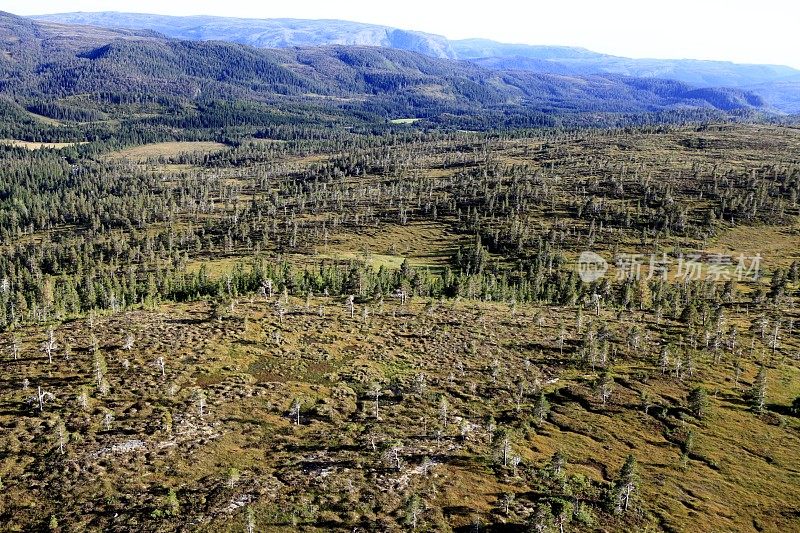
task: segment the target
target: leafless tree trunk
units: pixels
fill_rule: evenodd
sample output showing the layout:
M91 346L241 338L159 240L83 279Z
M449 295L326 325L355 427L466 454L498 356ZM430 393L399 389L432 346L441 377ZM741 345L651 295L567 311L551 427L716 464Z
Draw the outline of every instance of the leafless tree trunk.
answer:
M380 419L379 412L379 399L381 395L381 388L379 384L376 384L373 389L374 402L375 414L375 418L379 420Z

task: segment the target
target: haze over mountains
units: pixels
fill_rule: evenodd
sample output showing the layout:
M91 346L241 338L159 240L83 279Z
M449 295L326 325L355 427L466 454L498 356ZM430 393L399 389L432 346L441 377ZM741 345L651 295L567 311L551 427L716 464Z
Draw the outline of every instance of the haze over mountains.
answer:
M417 52L436 58L464 60L492 69L533 71L538 73L577 76L612 74L624 76L677 80L700 88L717 87L733 87L746 89L762 97L767 104L783 112L800 113L800 71L785 66L737 64L723 61L633 59L613 56L573 47L506 44L483 39L449 40L441 36L377 25L335 20L249 19L204 16L176 17L144 14L101 12L97 13L68 13L38 16L37 19L110 28L147 29L175 38L193 40L221 40L263 48L279 48L339 45L375 46Z

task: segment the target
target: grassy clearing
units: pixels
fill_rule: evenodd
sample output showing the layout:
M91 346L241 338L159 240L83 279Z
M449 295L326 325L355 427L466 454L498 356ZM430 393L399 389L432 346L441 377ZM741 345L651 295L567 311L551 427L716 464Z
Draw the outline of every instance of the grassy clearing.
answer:
M769 267L787 267L794 261L800 260L800 226L795 225L791 226L738 226L724 229L708 248L709 251L722 253L737 256L742 253L747 257L753 257L760 253L762 260L762 265Z
M431 269L434 273L440 271L447 265L459 246L466 240L463 236L451 232L443 225L427 222L422 222L405 225L389 225L376 230L365 229L363 232L337 235L325 246L319 247L317 257L348 260L353 259L364 260L376 267L385 266L389 268L398 268L406 258L412 266Z
M161 157L166 158L170 158L179 156L183 154L194 154L211 153L221 151L228 147L222 143L210 142L162 142L133 147L110 153L106 157L117 160L125 160L144 161L148 159Z
M31 116L38 121L48 125L55 126L59 126L63 124L61 121L48 117L41 115L28 111Z
M190 273L198 273L202 267L205 266L208 276L213 279L218 279L223 275L231 271L236 264L238 262L242 260L242 258L233 257L229 258L222 258L207 260L198 260L192 261L187 264L187 271Z
M30 150L51 149L62 149L73 146L87 144L87 142L62 143L33 142L18 140L5 139L0 141L0 144L4 144L16 147L23 148Z

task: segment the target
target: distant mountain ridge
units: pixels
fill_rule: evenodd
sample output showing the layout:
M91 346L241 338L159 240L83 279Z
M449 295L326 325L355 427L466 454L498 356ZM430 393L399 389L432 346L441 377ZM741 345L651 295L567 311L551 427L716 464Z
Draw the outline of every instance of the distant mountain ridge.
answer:
M761 96L768 105L788 113L800 113L800 72L787 66L742 64L722 61L689 60L633 59L602 54L581 48L561 46L539 46L501 43L484 39L449 40L442 36L379 25L336 20L272 19L254 19L207 16L191 16L183 17L128 13L105 12L89 13L80 12L35 16L37 20L134 30L151 30L173 38L192 40L221 40L263 48L284 48L329 45L375 46L417 52L436 58L466 60L491 69L510 70L527 70L539 73L579 76L610 74L643 78L672 79L702 88L715 87L732 87L745 89Z
M698 88L680 82L613 75L580 76L485 68L474 63L432 57L420 53L386 47L340 45L263 49L221 41L182 40L165 37L151 30L110 29L34 20L0 12L0 94L16 114L27 112L57 120L89 122L128 117L133 109L142 120L156 120L147 116L187 116L198 124L219 124L208 119L222 106L235 106L228 124L246 123L359 121L372 124L410 117L469 128L516 127L567 124L615 124L634 116L647 122L646 114L669 114L690 117L759 112L765 108L759 96L736 88Z
M169 37L191 40L222 40L262 48L280 48L337 45L377 46L418 52L432 57L455 59L455 54L444 37L415 31L409 31L385 26L337 20L271 19L255 19L208 16L188 16L184 17L110 12L92 13L68 13L30 17L39 20L112 28L153 30Z

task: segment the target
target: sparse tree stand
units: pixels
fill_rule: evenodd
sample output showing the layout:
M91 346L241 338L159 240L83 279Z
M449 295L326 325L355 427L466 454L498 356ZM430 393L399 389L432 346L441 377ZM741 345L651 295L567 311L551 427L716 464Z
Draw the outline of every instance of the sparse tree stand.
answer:
M156 116L129 138L125 124L109 129L110 138L86 146L28 152L8 147L0 149L0 160L9 163L0 188L14 197L2 204L0 324L24 333L18 364L7 350L6 382L14 405L23 395L43 421L61 416L71 431L63 439L53 423L13 423L5 453L18 453L30 466L23 476L10 475L6 504L36 500L40 513L20 512L19 530L45 528L55 512L63 531L75 526L57 506L89 494L81 486L40 502L49 491L29 495L20 481L32 473L53 486L92 480L59 463L85 464L91 468L97 448L161 425L161 435L142 435L173 446L203 429L203 404L178 385L190 386L192 376L217 368L224 382L209 385L224 444L201 447L197 453L247 453L251 445L276 451L251 474L184 477L198 454L138 453L158 474L141 480L143 489L161 500L144 502L165 518L169 486L180 490L187 522L251 532L297 519L295 528L324 528L325 524L356 525L354 513L363 514L374 529L444 530L451 519L438 507L459 491L458 483L444 483L440 499L434 488L441 476L419 479L414 459L430 453L446 471L466 468L496 489L498 515L508 514L509 529L523 529L521 522L535 513L536 527L549 533L572 529L658 527L656 505L643 505L636 490L629 516L610 518L617 502L610 498L598 524L591 524L599 497L612 495L611 484L568 473L554 455L548 469L518 468L531 438L552 452L560 444L557 434L532 435L536 420L562 423L554 411L546 416L546 396L531 358L546 362L548 375L559 376L571 406L565 423L594 419L603 395L595 388L584 401L584 373L619 370L620 384L607 404L620 414L615 419L616 430L633 433L609 436L611 451L621 442L659 437L664 427L680 426L687 456L691 440L671 398L681 398L687 412L702 417L702 390L687 395L700 382L712 393L734 385L734 364L747 366L742 381L748 389L762 357L770 366L769 348L791 358L798 350L786 305L797 306L797 267L791 287L781 287L781 301L750 305L757 291L749 282L730 284L729 297L713 284L654 279L640 286L607 276L608 284L579 283L567 258L596 241L599 249L675 253L717 229L701 222L700 208L713 215L711 224L726 231L733 212L758 224L754 235L762 235L761 220L786 207L794 218L800 174L793 159L779 154L774 163L757 161L755 148L744 158L714 163L714 182L707 177L710 151L663 148L651 125L641 132L544 131L541 139L514 140L523 132L498 131L476 134L425 127L425 134L393 127L386 139L358 126L354 137L344 127L319 130L307 123L268 126L264 138L294 139L286 142L249 142L250 120L261 112L242 103L246 121L227 150L212 156L183 155L189 169L179 172L164 156L157 165L81 158L104 153L119 145L148 143L164 134L177 137L224 136L215 130L181 130L180 101L156 96L135 106L172 109L168 129L162 131ZM254 385L253 400L237 380L252 357L264 360L264 374L289 372L316 391L318 369L348 381L343 395L331 391L310 430L274 439L237 415L253 403L278 404L290 425L303 424L300 412L280 387ZM418 251L437 255L470 234L477 236L438 275L414 269L407 260L399 271L386 265L381 272L366 264L326 259L339 253L301 257L331 235L340 245L366 230L371 246L408 234ZM740 457L761 493L735 490L736 503L751 505L779 497L784 476L776 467L767 472L776 483L765 483L757 458ZM0 127L37 137L105 138L103 120L43 131L14 123L13 114ZM312 486L292 474L297 458L292 442L315 444L331 475L315 475ZM95 332L102 340L109 367L99 372L98 387L114 383L113 398L94 390L91 349L86 324L71 319L91 311ZM86 519L100 529L114 528L113 509L130 500L122 483L119 502L99 498L85 507ZM754 329L756 353L747 354L753 332L727 335L725 327L745 322L746 305L756 322L761 308L770 318L761 331ZM189 120L223 120L223 124L237 124L227 105L198 103ZM667 127L669 143L715 139L715 128ZM219 302L219 316L229 320L174 320L166 327L162 317L175 313L188 318L205 302ZM495 415L513 431L492 441L497 425L489 418L470 442L447 440L460 432L464 440L479 416ZM355 458L366 470L363 474L345 467L351 456L348 443L364 435L369 457ZM673 516L676 530L709 522L708 508ZM184 334L206 357L180 357L165 347ZM765 423L752 414L735 436L745 446ZM675 501L676 480L692 483L668 467L659 469L665 477L664 497ZM401 523L414 492L431 501L431 509L410 513L410 525ZM49 358L41 349L49 325L68 320L57 327L58 348ZM395 446L384 469L369 468L395 438L409 445L398 452ZM395 210L402 205L410 221L422 223L395 234ZM724 126L724 143L744 149L752 144L736 138L738 125ZM126 59L158 56L149 45L125 47ZM125 510L124 523L147 523L144 505ZM98 433L106 408L119 409L121 420ZM186 267L206 260L216 265L214 279ZM113 111L112 98L100 85L87 90ZM359 320L347 319L349 294L360 299ZM252 323L241 330L229 303L250 298L236 313ZM286 303L286 286L295 297L306 298L306 313ZM777 397L778 373L770 374L767 409ZM202 501L214 481L235 487ZM642 390L642 410L659 411L654 418L630 412ZM379 299L394 293L399 299L385 317ZM402 307L411 296L427 303L424 313ZM704 431L704 446L719 446L720 431ZM249 345L262 331L278 349ZM318 165L295 161L295 155L326 155ZM138 312L140 302L166 302L154 313ZM238 458L206 457L203 463L231 466ZM692 358L702 365L687 388L675 378L692 378ZM272 477L297 480L272 493ZM778 134L782 153L793 135L789 127ZM171 408L184 424L171 436ZM389 404L370 388L380 378ZM727 323L721 328L712 315L724 307ZM179 524L179 517L152 526L167 530ZM165 364L157 356L171 357L171 378L165 379ZM746 527L750 517L738 512L733 525ZM712 402L720 417L735 407ZM209 63L226 64L231 47ZM686 209L686 232L674 224ZM245 505L238 513L225 513L231 502ZM572 449L576 461L584 462L586 449ZM283 353L299 354L303 361L284 361ZM501 497L503 491L518 492L517 502ZM633 148L642 138L654 153ZM77 355L65 365L70 340ZM791 431L794 420L769 432ZM59 394L57 403L35 385ZM677 323L682 309L692 326ZM323 504L323 517L306 511ZM731 495L719 495L721 504L731 505ZM369 344L368 330L383 341ZM556 499L571 499L573 512ZM125 335L137 333L135 348ZM344 488L344 499L328 496ZM403 472L393 471L403 455ZM726 469L711 474L724 481Z
M597 384L597 388L603 407L605 407L613 392L614 384L614 380L609 374L604 372L601 376Z
M256 525L254 513L252 506L248 506L246 510L245 523L245 533L255 533L256 529Z
M420 497L416 494L414 494L408 498L405 505L405 518L406 524L410 526L412 530L416 530L422 511L423 506Z
M630 508L635 494L638 489L639 481L637 470L637 463L633 455L628 455L625 462L613 484L611 492L613 508L615 512L619 514L626 513Z
M508 466L511 454L511 448L510 435L508 429L500 429L498 433L496 441L497 441L499 449L499 454L502 462L503 468Z
M550 409L550 406L543 391L540 391L534 406L533 414L537 424L540 425L542 424L549 413Z
M554 498L552 502L552 512L560 533L565 533L565 525L569 523L572 519L574 509L571 502L562 498Z
M692 415L698 419L702 419L707 415L709 407L709 402L708 395L704 388L700 387L695 387L690 393L688 397L689 410L691 411Z
M512 505L516 496L512 493L504 493L503 496L502 502L504 510L504 514L509 517L510 511L511 505Z

